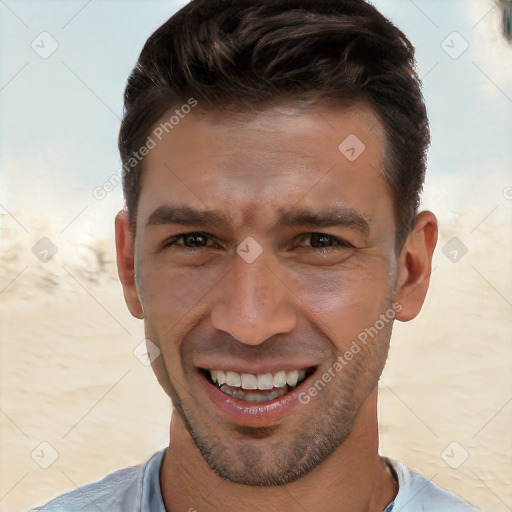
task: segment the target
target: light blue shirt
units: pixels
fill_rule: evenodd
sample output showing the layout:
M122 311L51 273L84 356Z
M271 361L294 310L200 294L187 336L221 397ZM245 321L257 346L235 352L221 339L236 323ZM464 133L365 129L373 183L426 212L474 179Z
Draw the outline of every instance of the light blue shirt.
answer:
M153 456L144 464L114 472L98 482L89 484L60 496L45 505L31 510L49 512L166 512L160 488L160 469L166 448ZM481 512L453 494L437 486L420 475L411 471L398 461L387 459L395 471L399 484L399 491L395 499L383 512ZM240 510L244 510L242 505Z

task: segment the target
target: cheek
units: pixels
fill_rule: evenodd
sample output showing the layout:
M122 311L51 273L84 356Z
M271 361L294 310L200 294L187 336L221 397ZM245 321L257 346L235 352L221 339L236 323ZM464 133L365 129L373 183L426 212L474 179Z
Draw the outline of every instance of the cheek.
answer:
M151 262L153 263L146 265L142 263L141 268L139 286L139 293L145 312L155 319L160 317L167 322L179 320L192 311L201 301L204 296L208 294L209 289L213 289L218 280L211 272L207 273L202 269L177 269L165 264Z
M381 253L361 256L336 268L284 265L279 269L275 269L282 283L286 283L284 300L293 303L299 314L315 325L342 348L366 328L372 326L383 311L390 294L389 262ZM205 319L215 306L216 288L223 285L223 279L230 279L229 264L177 269L163 263L152 261L149 265L140 264L139 294L143 305L148 338L153 337L160 345L173 346L173 340L182 340L192 328ZM180 350L178 345L174 350Z
M180 353L182 349L182 342L194 324L199 321L199 307L204 307L206 278L192 272L171 271L168 266L153 263L149 265L141 265L139 288L139 293L144 312L144 321L145 335L161 350L161 356L151 365L160 383L175 404L180 402L178 395L185 378L182 358Z
M190 330L203 321L211 308L211 294L226 276L227 270L221 267L213 268L175 268L164 262L153 262L147 265L141 265L139 295L144 311L144 319L146 334L150 339L154 338L163 352L176 352L180 350L181 341L186 337ZM174 364L176 357L169 363Z
M378 319L390 298L389 264L382 258L374 258L373 265L363 263L348 265L342 270L330 270L322 269L309 275L296 273L286 278L298 299L298 303L302 310L303 314L324 331L329 338L342 346L347 344L366 328L372 326Z

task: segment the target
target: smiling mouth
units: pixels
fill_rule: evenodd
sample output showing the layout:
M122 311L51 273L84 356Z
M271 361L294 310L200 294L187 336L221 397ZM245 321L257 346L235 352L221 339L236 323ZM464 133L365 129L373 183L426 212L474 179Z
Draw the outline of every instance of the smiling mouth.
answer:
M274 373L263 373L259 374L241 373L229 370L203 370L208 381L226 395L248 402L267 402L288 394L303 382L314 370L314 368L298 369L289 371L281 370Z

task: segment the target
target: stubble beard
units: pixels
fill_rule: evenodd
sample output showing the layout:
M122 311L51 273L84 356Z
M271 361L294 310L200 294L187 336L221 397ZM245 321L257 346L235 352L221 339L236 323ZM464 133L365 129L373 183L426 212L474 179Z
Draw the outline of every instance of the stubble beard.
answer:
M293 482L315 469L343 444L352 431L359 410L372 391L376 388L387 357L392 327L391 322L353 358L319 394L307 404L296 406L304 418L289 432L280 432L278 427L266 429L252 429L221 426L215 419L205 418L199 404L195 404L193 399L182 401L171 381L172 391L171 395L175 411L182 418L193 441L210 468L225 480L249 486L276 486ZM310 382L310 386L319 378L318 373Z

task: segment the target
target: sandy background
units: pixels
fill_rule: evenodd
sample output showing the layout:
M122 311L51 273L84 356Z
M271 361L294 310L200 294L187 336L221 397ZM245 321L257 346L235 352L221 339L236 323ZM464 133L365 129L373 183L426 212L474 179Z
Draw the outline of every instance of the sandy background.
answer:
M0 512L24 511L63 492L99 478L116 469L141 462L167 444L171 406L149 368L135 356L144 337L142 323L132 318L126 309L114 267L113 217L122 204L119 186L101 202L91 192L111 177L120 164L115 148L124 82L146 37L184 1L106 2L76 2L5 2L0 3L0 56L4 73L0 78L0 401ZM499 39L497 13L491 0L374 0L411 38L416 47L434 136L424 203L438 215L441 231L429 295L420 317L407 324L396 324L389 361L382 378L380 397L381 450L489 512L512 511L512 156L509 149L512 130L512 48ZM61 45L53 56L43 61L32 50L29 43L43 30L49 30ZM441 47L441 42L455 29L469 41L469 49L455 61ZM51 260L43 264L31 250L45 236L59 249ZM455 263L448 258L455 236L468 251Z

